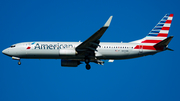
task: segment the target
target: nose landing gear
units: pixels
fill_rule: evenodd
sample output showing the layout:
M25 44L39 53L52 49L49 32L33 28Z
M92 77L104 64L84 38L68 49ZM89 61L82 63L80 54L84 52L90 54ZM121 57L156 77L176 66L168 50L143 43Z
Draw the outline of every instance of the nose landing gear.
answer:
M21 65L21 63L19 59L18 65Z
M12 59L15 60L19 60L18 65L21 65L20 58L18 57L14 57L13 55Z

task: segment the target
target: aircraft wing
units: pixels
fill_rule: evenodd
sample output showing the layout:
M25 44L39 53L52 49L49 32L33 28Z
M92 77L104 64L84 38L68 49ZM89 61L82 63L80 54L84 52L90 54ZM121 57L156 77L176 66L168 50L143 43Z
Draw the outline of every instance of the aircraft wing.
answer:
M113 16L110 16L106 23L105 23L103 27L102 27L95 33L90 37L78 46L76 48L77 53L78 51L78 55L86 55L90 56L94 55L94 51L96 51L96 48L99 46L100 40L99 40L104 33L106 31L110 24Z

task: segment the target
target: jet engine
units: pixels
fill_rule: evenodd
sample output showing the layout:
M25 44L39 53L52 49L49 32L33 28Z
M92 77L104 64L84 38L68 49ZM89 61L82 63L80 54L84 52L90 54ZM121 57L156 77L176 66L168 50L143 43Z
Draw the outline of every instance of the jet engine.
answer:
M76 55L77 53L75 49L61 49L59 50L60 54L61 55Z
M68 67L77 67L80 63L80 61L74 60L67 60L61 59L61 66Z

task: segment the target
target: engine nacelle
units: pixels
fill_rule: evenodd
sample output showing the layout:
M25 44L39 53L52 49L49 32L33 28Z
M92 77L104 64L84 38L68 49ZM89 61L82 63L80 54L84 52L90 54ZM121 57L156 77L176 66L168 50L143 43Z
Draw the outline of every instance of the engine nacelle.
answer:
M68 67L77 67L80 63L80 61L72 60L67 60L61 59L61 66Z
M60 55L76 55L77 53L78 52L74 49L60 49L59 53L60 51Z

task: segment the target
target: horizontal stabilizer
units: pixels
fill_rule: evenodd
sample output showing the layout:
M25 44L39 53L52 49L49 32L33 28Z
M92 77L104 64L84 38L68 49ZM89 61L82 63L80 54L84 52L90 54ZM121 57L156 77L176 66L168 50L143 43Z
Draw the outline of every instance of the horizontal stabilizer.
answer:
M173 37L174 36L171 36L162 41L156 44L155 46L167 46Z
M166 50L173 51L175 50L169 49L171 48L166 48Z

